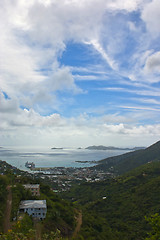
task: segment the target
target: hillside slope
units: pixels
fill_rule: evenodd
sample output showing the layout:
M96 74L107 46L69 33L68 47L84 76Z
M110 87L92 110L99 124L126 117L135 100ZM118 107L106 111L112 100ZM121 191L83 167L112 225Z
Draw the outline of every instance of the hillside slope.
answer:
M6 205L7 197L7 190L8 180L6 176L0 176L0 232L4 231L3 230L4 218L5 217L4 214L4 210Z
M118 174L122 174L131 170L144 164L152 161L156 161L160 160L160 141L158 141L158 142L145 149L139 150L132 152L127 153L122 155L108 158L101 160L98 165L93 168L101 169L104 169L109 171L113 171L113 172Z
M144 165L122 176L115 179L102 182L92 183L86 183L79 186L75 186L69 193L66 193L64 197L71 199L82 206L83 210L83 222L80 234L81 234L84 239L94 239L101 240L99 239L118 240L145 239L149 230L150 232L150 227L146 221L144 216L149 216L155 213L159 213L160 205L160 162L153 162Z
M38 179L34 179L26 176L24 172L16 169L10 165L3 161L0 161L0 173L4 175L0 176L0 235L0 239L37 239L35 236L35 231L36 231L34 218L27 216L21 218L17 213L19 209L19 205L21 200L46 200L47 204L47 213L46 217L43 221L39 223L41 233L44 239L61 239L64 237L66 239L71 237L74 231L76 224L77 211L71 203L63 199L62 199L53 192L48 185L44 185L42 180ZM40 196L32 196L31 191L25 189L23 185L27 183L34 184L40 184ZM8 210L8 201L10 206L10 210ZM11 215L6 213L11 210ZM59 238L54 237L57 233ZM32 236L28 237L30 233ZM44 236L49 236L46 238ZM11 222L11 224L8 223Z

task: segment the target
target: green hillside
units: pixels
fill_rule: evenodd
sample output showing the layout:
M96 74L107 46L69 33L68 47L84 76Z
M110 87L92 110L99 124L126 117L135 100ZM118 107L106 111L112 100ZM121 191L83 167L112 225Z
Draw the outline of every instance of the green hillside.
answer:
M4 215L4 210L6 205L7 195L7 188L8 180L6 176L0 176L0 232L3 231L3 221L5 216Z
M80 234L82 239L95 239L100 240L104 239L123 240L137 239L141 240L147 238L147 232L150 231L150 226L145 219L145 216L149 216L160 212L160 162L153 162L142 166L122 176L115 179L102 182L92 183L86 183L79 186L75 186L71 191L63 196L74 201L83 208L83 222Z
M131 152L117 156L104 159L100 161L99 160L99 164L94 168L100 169L104 169L108 171L111 171L117 174L122 174L131 170L135 168L151 161L156 161L160 160L160 141L156 143L145 149L139 150L132 152Z
M31 179L30 177L24 176L24 172L18 171L19 175L16 174L16 169L10 165L3 161L0 161L0 168L2 176L0 174L0 235L0 239L6 239L10 240L23 239L33 240L38 239L50 239L48 240L57 239L67 239L71 237L73 233L76 226L76 222L75 219L78 213L77 209L74 208L71 202L62 199L52 191L48 185L44 185L43 182L37 179L35 180ZM19 205L21 200L42 200L45 199L47 203L47 214L45 219L37 223L30 217L27 214L21 218L17 213L19 209ZM40 196L32 196L31 191L25 189L23 186L24 183L34 183L32 184L40 183ZM6 215L11 217L9 221L9 218L7 224L11 227L6 231L5 223ZM11 211L9 214L8 206L10 200L11 204ZM37 238L37 227L40 234L42 238ZM10 193L12 198L8 199Z

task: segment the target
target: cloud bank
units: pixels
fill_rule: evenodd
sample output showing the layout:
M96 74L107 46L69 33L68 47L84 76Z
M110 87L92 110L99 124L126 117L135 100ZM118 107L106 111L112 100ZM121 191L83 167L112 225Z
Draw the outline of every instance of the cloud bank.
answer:
M160 80L160 50L159 46L160 30L159 20L160 12L160 2L156 0L115 1L107 0L66 0L62 1L50 0L34 0L30 1L22 0L6 1L2 0L0 4L1 21L0 26L1 35L0 42L0 126L1 135L0 139L1 145L29 145L48 145L56 142L60 145L65 144L78 146L84 144L110 144L121 145L123 139L123 145L128 144L133 145L138 144L142 145L143 139L147 145L159 139L160 133L158 102L160 102L158 89Z

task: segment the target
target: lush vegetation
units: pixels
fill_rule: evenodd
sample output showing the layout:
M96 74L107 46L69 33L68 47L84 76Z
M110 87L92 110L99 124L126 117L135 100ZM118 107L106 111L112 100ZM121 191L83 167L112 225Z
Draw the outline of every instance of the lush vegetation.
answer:
M35 223L32 218L26 215L19 219L18 214L19 205L21 200L42 199L46 199L47 203L47 214L46 218L39 224L38 228L40 228L41 235L43 239L62 239L62 237L67 238L68 236L71 237L75 227L75 209L72 204L65 200L63 200L50 190L50 187L37 180L27 176L19 171L17 176L14 168L7 163L0 161L1 174L5 174L2 176L0 176L0 229L0 239L37 239L36 232ZM10 229L8 233L3 233L4 229L3 224L5 216L4 215L7 203L8 190L6 189L10 189L12 196L12 206L11 215L12 229ZM40 188L41 195L38 197L32 196L31 192L23 187L23 183L40 183L41 190Z
M43 232L44 232L48 233L52 231L57 231L55 230L59 229L62 235L65 236L70 236L72 233L74 229L75 225L75 211L73 206L72 205L72 204L65 200L63 200L52 191L51 191L49 186L45 185L41 185L41 198L47 200L47 216L45 220L44 221L43 228Z
M122 174L142 165L149 162L154 161L159 161L160 159L160 141L145 149L135 151L124 154L117 156L104 159L98 162L100 163L94 168L101 169L105 169L105 170L113 172L118 175Z
M45 220L43 220L43 224L41 226L41 230L43 234L50 234L52 230L53 231L56 232L58 228L59 229L61 233L62 236L69 236L71 235L73 231L75 226L74 209L71 203L70 203L65 200L63 200L50 190L50 187L41 183L41 193L40 197L38 197L32 196L30 191L29 190L25 190L22 184L18 183L12 187L12 219L16 217L17 215L18 210L19 206L21 200L34 199L46 199L47 203L47 215Z
M4 210L6 205L7 195L7 190L8 178L5 176L0 176L0 231L4 230L3 229L3 224L4 214Z
M145 218L159 212L160 208L160 162L152 162L154 163L149 163L126 174L113 180L109 180L104 182L90 183L86 183L79 186L75 186L70 192L62 196L73 200L83 208L83 222L80 234L85 239L112 239L116 240L145 239L151 227Z
M25 190L25 189L22 184L18 183L15 185L13 185L12 190L12 205L11 220L15 218L17 218L17 214L19 209L19 205L21 200L26 200L31 199L29 200L36 199L36 197L33 197L30 191L29 190Z
M148 222L151 226L151 230L148 234L148 237L144 240L159 240L160 238L160 216L157 212L156 214L149 216L151 217L146 217L146 221L148 221Z

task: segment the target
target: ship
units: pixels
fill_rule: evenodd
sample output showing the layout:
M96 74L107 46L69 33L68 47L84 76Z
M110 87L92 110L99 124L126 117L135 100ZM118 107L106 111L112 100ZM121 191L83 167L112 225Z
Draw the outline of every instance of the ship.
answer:
M32 162L28 162L28 160L25 164L25 167L32 169L35 168L35 164Z

